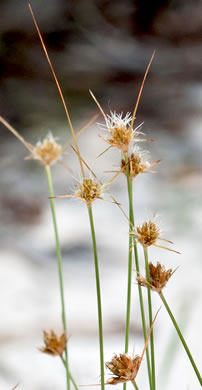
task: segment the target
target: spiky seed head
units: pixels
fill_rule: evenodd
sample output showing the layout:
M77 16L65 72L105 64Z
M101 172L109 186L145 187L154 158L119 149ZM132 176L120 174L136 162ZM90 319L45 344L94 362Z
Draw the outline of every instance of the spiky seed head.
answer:
M128 112L123 118L123 113L119 114L115 112L111 112L110 115L106 115L106 124L104 125L100 125L101 128L104 129L103 128L107 129L109 133L109 137L104 139L104 140L112 146L115 147L119 148L123 153L127 152L132 141L135 136L139 134L139 133L134 130L131 126L132 118L131 114Z
M44 333L44 341L45 347L43 347L39 348L40 351L54 356L62 356L65 350L67 342L67 337L65 333L63 333L59 336L57 336L53 330L52 330L48 332L46 331L42 332Z
M172 275L173 273L172 269L165 270L165 266L160 264L158 261L156 266L154 265L150 262L149 265L149 272L150 276L149 285L151 289L159 293L160 293L165 286ZM138 284L142 286L147 287L148 286L148 282L146 278L141 277L137 277Z
M54 164L57 160L61 159L62 150L62 146L60 145L56 142L56 138L53 137L51 133L49 133L45 139L41 142L40 140L33 149L33 151L29 158L36 160L39 160L43 166L49 166Z
M115 354L111 361L106 363L106 367L110 370L113 375L116 375L108 379L107 384L114 384L123 383L128 381L132 381L136 378L139 368L141 359L139 356L131 357L127 356L127 354L123 354L117 355Z
M135 148L134 152L131 153L128 157L128 161L127 165L124 159L122 159L121 164L121 168L122 168L125 175L127 174L127 166L128 164L128 167L131 181L133 179L139 174L143 173L146 169L150 168L150 163L142 158L142 153L141 153L139 148Z
M143 247L147 247L155 244L159 237L161 233L161 230L159 229L158 228L154 222L150 220L151 221L145 222L143 222L143 224L139 226L138 225L133 233L135 236L137 240Z
M81 198L87 205L89 205L96 199L100 198L102 193L102 188L100 184L98 182L91 178L83 178L81 182L80 182L78 186L78 190L76 191L75 195L77 198Z

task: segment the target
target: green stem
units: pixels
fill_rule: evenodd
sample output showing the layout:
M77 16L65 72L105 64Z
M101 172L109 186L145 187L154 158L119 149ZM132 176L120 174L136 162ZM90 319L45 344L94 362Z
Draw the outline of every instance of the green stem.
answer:
M146 276L148 283L147 289L148 295L148 302L149 316L149 320L150 328L152 325L152 320L153 322L152 313L152 309L151 292L149 284L150 282L149 261L148 263L148 252L147 247L144 247L145 266L146 270ZM153 329L152 329L150 337L151 355L151 360L152 374L153 390L155 390L156 386L155 373L155 361L154 346L154 342Z
M128 262L128 276L127 293L127 297L126 318L125 339L125 353L128 353L129 340L130 326L130 322L131 302L131 298L132 278L132 254L133 238L131 234L129 234L129 243ZM132 193L132 187L130 181L130 180L127 181L128 187L129 207L129 233L132 231L132 227L131 220L133 217Z
M139 389L134 379L133 381L131 381L135 389L135 390L139 390Z
M52 179L51 171L49 166L45 166L45 171L47 176L48 184L50 199L50 204L53 222L55 236L56 244L57 259L58 267L59 282L60 288L61 303L62 311L62 320L64 332L66 335L67 331L66 317L65 310L64 287L63 283L63 279L62 262L60 245L58 231L56 217L54 199L51 197L54 197L54 193ZM68 356L68 352L67 345L65 351L66 373L66 378L67 390L70 390L70 376L69 371Z
M189 349L181 332L175 319L167 302L162 292L159 293L159 294L168 313L172 321L175 328L182 343L188 356L194 370L201 386L202 386L202 378L198 369L196 365Z
M126 153L125 158L126 163L127 181L128 194L129 202L129 240L128 261L128 273L127 294L126 315L125 336L125 353L128 353L129 342L130 328L130 321L131 303L131 299L132 279L132 254L133 238L131 234L130 234L132 230L133 227L131 219L133 219L133 204L132 197L133 199L132 188L132 184L130 180L129 174L128 161L128 156ZM123 390L126 390L126 383L124 383L123 386Z
M104 390L105 386L104 385L104 357L103 336L102 315L101 297L100 284L99 272L98 259L97 252L96 239L94 225L92 209L92 205L88 205L88 211L90 223L92 239L94 256L95 274L96 279L97 299L98 316L99 336L100 357L100 361L101 379L101 389Z
M127 308L126 322L125 343L125 352L128 352L127 348L128 350L129 331L130 312L131 294L131 286L132 266L130 263L130 253L132 259L132 254L131 247L134 242L134 251L136 270L138 276L140 273L138 254L136 242L133 238L131 234L129 236L129 248L128 271L128 285ZM131 232L135 225L134 221L133 202L133 189L132 180L130 180L129 168L128 167L128 156L126 153L125 157L127 177L127 183L129 203L129 232ZM141 286L138 285L138 289L140 306L142 322L144 338L145 342L147 338L146 322L145 318L143 298ZM148 374L150 387L150 390L153 390L152 385L152 381L150 363L149 351L147 347L146 354ZM124 390L126 389L126 384L124 384ZM131 244L130 237L133 239Z
M73 378L70 372L69 371L69 376L72 383L75 389L75 390L79 390L78 385L77 387L76 383ZM65 370L66 368L66 360L61 356L62 363L64 364Z

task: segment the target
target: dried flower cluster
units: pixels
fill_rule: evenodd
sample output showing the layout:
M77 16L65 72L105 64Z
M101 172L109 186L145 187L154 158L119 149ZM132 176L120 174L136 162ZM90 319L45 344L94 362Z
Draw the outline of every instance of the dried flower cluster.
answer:
M99 183L91 178L83 178L81 182L79 183L78 188L78 189L75 194L75 197L80 198L88 205L89 205L96 199L101 199L102 189L102 188Z
M117 355L115 354L111 361L106 363L106 367L111 371L114 376L113 376L105 383L110 384L116 384L125 382L130 381L134 381L137 375L140 365L141 360L140 356L130 357L126 355L128 354L123 354Z
M173 273L172 269L165 270L165 267L158 262L156 266L154 265L150 262L149 265L149 275L150 273L149 285L151 289L159 293L160 293L165 286L172 275ZM142 277L137 277L137 282L138 280L139 285L146 287L148 286L148 282L146 278Z
M45 139L41 142L40 140L33 148L31 155L27 158L37 160L39 160L43 166L53 165L57 160L61 158L62 151L62 147L56 142L56 138L53 137L51 133L49 133Z
M127 175L127 169L126 169L128 164L128 166L130 178L130 180L134 179L137 175L143 173L146 169L150 168L151 164L147 161L146 160L145 162L139 147L138 149L137 146L132 153L128 156L128 160L127 166L126 164L125 159L122 159L121 162L121 167L125 175Z
M119 114L115 112L111 112L110 115L106 115L105 118L106 124L104 125L100 125L101 129L107 129L109 133L109 137L108 138L104 138L105 141L111 145L111 146L116 147L122 151L123 153L127 152L131 143L135 136L136 136L142 133L136 131L137 129L134 130L131 125L132 121L132 117L130 113L128 112L125 117L123 117L123 113Z
M161 230L157 228L156 224L152 221L151 220L147 222L143 222L143 224L139 226L138 225L133 233L139 243L142 244L143 247L147 247L155 244L158 239L161 232Z
M58 337L52 329L50 332L48 332L44 331L44 341L45 347L43 347L39 348L40 351L54 356L62 356L66 348L67 341L67 337L65 333L63 333L59 336Z

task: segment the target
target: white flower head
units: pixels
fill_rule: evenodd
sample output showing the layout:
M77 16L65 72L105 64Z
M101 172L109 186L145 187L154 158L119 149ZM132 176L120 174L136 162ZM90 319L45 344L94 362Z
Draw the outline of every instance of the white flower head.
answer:
M115 112L110 111L110 116L108 113L106 117L107 118L106 123L106 125L109 130L113 128L129 127L131 123L132 119L132 116L130 112L127 112L127 113L124 118L123 116L123 112L122 112L119 114L114 111Z
M40 161L42 165L46 166L47 165L52 165L61 158L62 150L62 146L56 142L59 139L54 137L53 136L51 132L49 132L43 141L38 141L33 149L32 153L29 157L29 158Z
M108 138L103 139L112 146L119 148L123 153L127 152L132 142L137 135L142 134L138 130L142 124L137 127L138 128L132 129L132 122L133 118L130 112L123 116L123 112L119 113L110 111L110 116L109 114L105 115L105 124L98 124L102 130L107 130L109 134Z

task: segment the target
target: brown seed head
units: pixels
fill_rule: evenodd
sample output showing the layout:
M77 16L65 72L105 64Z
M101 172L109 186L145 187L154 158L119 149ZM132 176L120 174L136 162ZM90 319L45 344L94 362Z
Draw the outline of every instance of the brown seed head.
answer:
M106 363L106 367L111 371L111 373L115 375L108 379L107 384L116 384L134 380L135 379L138 372L140 366L140 362L141 358L138 356L132 357L132 358L127 356L126 354L122 354L118 355L115 354L111 361Z
M142 244L145 247L151 246L151 245L155 244L158 239L161 232L160 229L157 228L156 224L152 221L151 220L148 222L144 222L141 226L137 226L135 231L133 233L135 236L138 242Z
M149 162L143 162L140 154L131 153L131 154L128 159L128 165L129 169L130 177L131 180L135 178L137 175L142 173L147 169L151 166L150 165ZM125 174L125 175L127 174L126 169L126 164L124 159L122 159L121 164L121 168L125 170L123 171Z
M54 164L57 160L61 158L62 151L62 147L56 141L54 137L50 134L48 134L48 135L42 142L38 142L34 148L32 153L29 158L31 159L38 160L42 163L41 164L45 166Z
M82 199L87 205L89 205L96 199L100 198L100 197L102 193L102 189L99 183L94 180L91 178L83 178L81 182L79 183L78 188L80 188L76 191L75 196Z
M168 269L166 272L164 265L161 265L158 261L156 266L154 266L150 261L149 265L149 269L150 277L149 285L151 289L157 292L161 292L161 291L166 285L173 273L172 269ZM141 277L137 277L137 282L138 280L139 285L146 287L148 286L148 282L145 278Z
M106 123L105 125L100 125L100 127L108 130L109 134L108 138L103 139L112 146L115 147L119 148L123 153L127 152L132 141L135 136L139 134L140 133L134 130L133 129L131 125L132 117L128 112L125 117L123 117L123 113L119 114L115 112L111 112L111 115L108 115L105 117Z
M54 356L62 356L62 355L65 350L67 342L67 338L65 333L63 333L59 336L58 337L52 329L50 332L48 332L44 331L44 339L45 347L43 347L39 348L40 351Z

